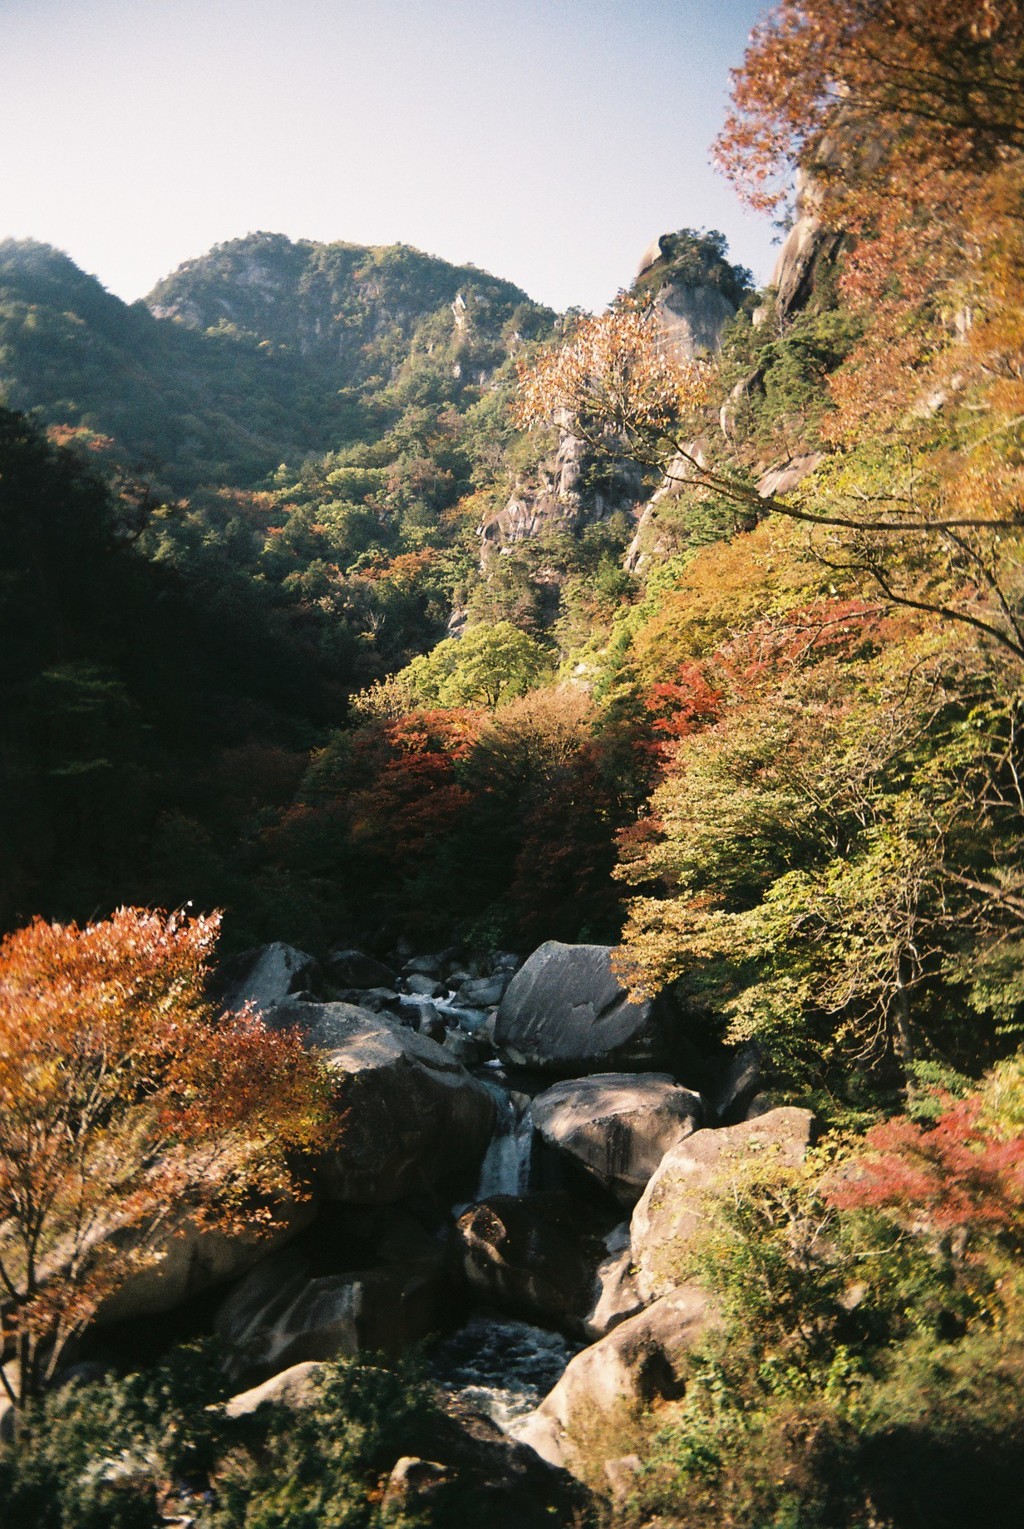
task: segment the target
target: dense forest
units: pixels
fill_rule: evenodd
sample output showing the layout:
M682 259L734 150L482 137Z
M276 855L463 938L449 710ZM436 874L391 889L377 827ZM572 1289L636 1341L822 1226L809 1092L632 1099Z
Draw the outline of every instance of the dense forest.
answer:
M109 1098L99 1131L168 1076L160 1160L213 1149L182 1101L209 1087L232 1131L258 1116L266 1198L282 1193L297 1156L328 1149L323 1083L277 1031L262 1085L245 1020L227 1041L206 1012L211 961L279 940L306 952L359 951L385 971L427 950L487 983L477 953L527 955L544 942L613 947L612 971L637 1005L668 1002L708 1099L730 1066L756 1066L761 1109L813 1112L813 1146L745 1158L694 1236L667 1235L645 1300L699 1286L716 1310L666 1380L584 1426L559 1417L571 1487L550 1488L547 1523L823 1529L1013 1523L1024 1479L1024 557L1024 19L1019 4L993 0L969 13L942 0L784 0L751 39L716 155L744 197L783 214L788 229L771 286L759 291L713 230L666 233L604 314L550 313L509 282L402 247L368 248L251 234L187 263L129 307L47 245L0 243L0 908L1 1104L15 1117L37 1090L42 1051L15 1041L44 1009L52 1032L111 962L110 992L202 1014L209 1068L144 1047ZM495 1509L471 1467L413 1499L379 1489L398 1455L445 1459L451 1427L423 1373L342 1362L303 1421L262 1411L237 1435L213 1406L233 1390L206 1348L112 1379L9 1396L27 1419L0 1448L0 1497L18 1524L469 1525ZM45 1368L46 1307L18 1294L0 1229L7 1358ZM0 1130L0 1223L17 1222L23 1159ZM134 1461L123 1478L94 1466L108 1436ZM251 1142L221 1184L253 1194ZM739 1128L725 1104L706 1123Z

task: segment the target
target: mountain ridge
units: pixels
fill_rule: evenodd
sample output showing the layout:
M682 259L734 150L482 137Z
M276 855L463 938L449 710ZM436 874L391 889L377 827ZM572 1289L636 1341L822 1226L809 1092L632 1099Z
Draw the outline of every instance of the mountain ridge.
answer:
M373 431L364 396L401 384L410 358L431 357L429 392L435 402L463 408L528 334L548 330L555 317L512 283L399 246L329 245L260 233L220 245L157 282L148 300L126 305L60 251L35 241L0 241L0 387L10 407L35 410L45 421L113 436L128 458L157 472L173 491L189 490L202 482L255 484L285 460L297 461ZM234 268L242 275L231 300L225 294Z

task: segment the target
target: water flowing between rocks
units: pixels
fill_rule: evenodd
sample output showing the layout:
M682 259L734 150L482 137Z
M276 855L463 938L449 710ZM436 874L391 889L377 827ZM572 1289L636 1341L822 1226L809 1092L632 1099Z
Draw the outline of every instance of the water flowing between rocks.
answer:
M571 1358L582 1347L559 1333L501 1315L479 1312L435 1347L429 1363L430 1374L455 1403L488 1416L501 1428L514 1437L517 1423L533 1411L557 1382Z
M427 1365L431 1376L456 1406L484 1414L513 1438L518 1424L534 1410L557 1382L573 1355L584 1345L559 1332L489 1310L477 1310L459 1328L434 1345ZM473 1071L495 1100L495 1125L472 1200L452 1207L456 1216L478 1201L500 1195L521 1195L530 1191L535 1131L530 1110L531 1096L510 1086L498 1062L487 1063Z

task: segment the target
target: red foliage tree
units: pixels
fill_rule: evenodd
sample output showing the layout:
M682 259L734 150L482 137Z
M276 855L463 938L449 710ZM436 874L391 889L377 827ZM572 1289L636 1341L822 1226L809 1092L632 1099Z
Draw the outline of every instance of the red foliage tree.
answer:
M982 1093L951 1103L932 1126L921 1125L904 1115L882 1123L869 1131L854 1171L830 1188L829 1199L837 1209L877 1211L906 1230L929 1230L950 1240L963 1258L982 1243L996 1238L1019 1253L1024 1246L1024 1130L994 1128Z
M297 1033L272 1033L250 1012L217 1017L204 996L208 959L218 934L219 915L194 918L123 908L107 920L83 927L37 921L0 944L0 1315L3 1353L17 1362L1 1371L7 1396L19 1409L53 1377L69 1340L88 1324L104 1300L133 1272L159 1262L169 1239L189 1225L232 1231L273 1223L273 1203L302 1193L289 1168L289 1153L320 1147L330 1132L328 1083L316 1059L304 1052Z

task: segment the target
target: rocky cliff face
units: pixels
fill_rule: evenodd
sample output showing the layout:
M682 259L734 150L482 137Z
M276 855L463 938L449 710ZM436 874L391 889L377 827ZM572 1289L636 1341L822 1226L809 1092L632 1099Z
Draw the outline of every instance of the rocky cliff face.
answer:
M598 488L587 487L585 479L588 452L584 442L570 433L563 432L553 455L540 463L534 474L518 484L501 510L479 528L482 561L486 563L493 553L529 539L557 526L576 531L598 522L620 509L631 509L636 503L640 490L640 471L626 462Z
M719 352L723 334L750 282L750 274L726 261L724 236L685 230L662 235L643 252L630 294L638 300L652 302L666 352L680 362ZM596 491L585 487L586 447L565 431L553 456L541 463L530 479L519 482L500 512L480 528L483 561L493 552L528 539L559 523L577 531L619 510L631 511L636 507L641 486L639 472L624 465L609 484Z
M753 284L750 273L726 259L726 240L720 233L684 229L661 236L643 252L630 293L635 299L652 302L663 332L666 348L677 360L690 360L702 354L716 354L720 349L724 330Z
M797 216L780 251L770 282L776 293L776 314L783 319L806 306L812 296L823 269L834 260L843 239L843 234L827 228L820 222L817 191L812 179L801 172L798 177Z
M676 360L692 360L701 355L714 354L720 351L723 331L737 310L727 297L716 287L668 283L659 293L655 301L655 307L667 352Z

